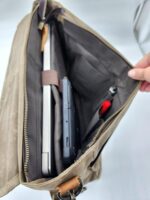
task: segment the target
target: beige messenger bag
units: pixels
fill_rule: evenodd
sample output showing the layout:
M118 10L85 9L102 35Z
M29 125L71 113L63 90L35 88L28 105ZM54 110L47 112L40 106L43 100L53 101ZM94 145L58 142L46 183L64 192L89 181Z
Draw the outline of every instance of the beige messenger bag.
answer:
M100 157L102 150L127 110L138 91L141 82L130 79L127 75L132 66L123 56L99 35L59 3L54 1L42 0L34 2L33 11L25 17L18 26L14 39L0 103L0 197L5 195L18 185L22 184L30 188L49 191L53 199L74 199L84 190L87 183L100 177L101 167ZM44 157L43 149L47 148L42 141L49 142L50 146L49 157ZM50 97L53 103L49 104L49 100L45 101L44 95L47 88L50 92ZM52 130L50 135L44 136L44 130ZM44 113L48 118L50 123L45 123ZM47 105L51 105L52 112L49 112L49 108ZM68 109L65 116L64 108ZM66 107L64 102L68 102ZM43 68L47 65L48 68ZM67 89L65 93L65 86Z

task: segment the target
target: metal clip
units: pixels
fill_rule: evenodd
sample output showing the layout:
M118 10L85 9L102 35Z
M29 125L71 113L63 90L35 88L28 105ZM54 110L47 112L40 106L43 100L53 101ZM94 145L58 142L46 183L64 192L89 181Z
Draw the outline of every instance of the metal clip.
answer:
M39 0L39 6L38 13L41 20L40 19L39 28L41 31L43 29L46 16L46 10L48 2L48 0Z
M40 0L39 3L39 15L42 21L46 20L45 19L46 11L48 0Z
M113 86L109 88L109 91L113 97L117 92L117 87L115 86Z

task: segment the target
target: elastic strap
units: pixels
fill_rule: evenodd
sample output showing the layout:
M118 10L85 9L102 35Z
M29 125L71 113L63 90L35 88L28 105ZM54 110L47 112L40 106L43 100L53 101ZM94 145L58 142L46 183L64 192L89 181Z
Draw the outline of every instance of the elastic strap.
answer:
M42 71L42 83L43 87L45 85L55 85L59 87L59 81L58 74L56 70L50 69L52 70L48 70Z

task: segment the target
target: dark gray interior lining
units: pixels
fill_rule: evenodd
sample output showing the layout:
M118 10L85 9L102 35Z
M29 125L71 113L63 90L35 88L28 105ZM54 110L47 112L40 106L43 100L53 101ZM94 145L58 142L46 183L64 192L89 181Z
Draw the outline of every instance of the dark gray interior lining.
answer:
M26 73L27 73L26 79L27 87L28 112L27 129L29 148L29 155L28 176L29 180L34 180L40 177L42 177L41 168L42 162L41 164L42 156L42 147L41 143L42 135L42 91L41 80L42 60L42 56L40 51L41 47L41 32L37 29L38 19L36 12L33 17L30 31L27 49L27 69Z
M105 119L109 118L112 114L116 112L125 102L137 84L137 81L130 79L127 75L127 73L131 67L127 62L111 49L106 46L103 42L99 40L92 34L65 20L63 24L59 24L59 28L60 34L62 34L64 39L64 43L67 60L66 67L67 65L67 71L75 91L79 95L76 97L78 106L78 112L80 120L81 140L82 142L85 137L84 133L85 133L86 128L95 112L98 108L101 101L111 86L117 86L118 92L113 101L113 105L107 114L106 113Z
M92 117L99 106L103 98L111 86L117 86L118 92L113 101L113 105L105 117L105 120L118 110L125 102L137 84L137 81L133 81L126 75L131 66L126 61L109 48L101 41L97 39L94 35L75 25L70 22L65 20L63 24L55 21L56 27L54 31L55 38L54 39L55 46L53 52L54 60L54 64L59 74L60 79L67 74L72 84L74 93L77 110L77 118L79 119L80 139L81 145L86 137L85 131ZM42 56L40 51L41 39L41 34L38 28L38 16L36 12L32 21L27 50L27 87L28 109L28 122L27 127L29 140L30 154L28 169L30 180L34 180L42 177L41 170L41 166L42 160L41 156L42 138L42 89L41 82L42 60Z

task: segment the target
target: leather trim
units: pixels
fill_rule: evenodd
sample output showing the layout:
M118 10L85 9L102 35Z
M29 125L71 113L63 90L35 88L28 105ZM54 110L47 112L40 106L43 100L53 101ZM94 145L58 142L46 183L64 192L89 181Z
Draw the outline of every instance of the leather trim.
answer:
M80 180L78 176L76 177L75 177L67 181L68 182L63 183L57 187L58 193L61 193L59 194L63 195L72 190L77 189L80 185L80 183L81 185Z

